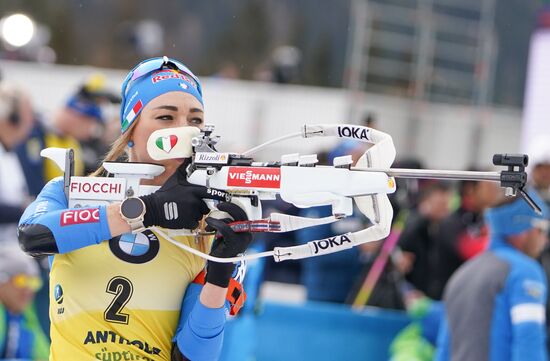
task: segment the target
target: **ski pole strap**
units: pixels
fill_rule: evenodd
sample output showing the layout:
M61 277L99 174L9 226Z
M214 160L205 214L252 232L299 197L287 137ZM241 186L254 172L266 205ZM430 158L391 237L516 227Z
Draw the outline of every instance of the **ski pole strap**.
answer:
M246 294L242 285L237 281L233 278L231 278L229 283L228 290L226 295L226 299L230 305L230 316L236 316L244 304L246 300ZM205 281L206 271L204 270L197 275L193 281L193 283L203 285L207 282Z

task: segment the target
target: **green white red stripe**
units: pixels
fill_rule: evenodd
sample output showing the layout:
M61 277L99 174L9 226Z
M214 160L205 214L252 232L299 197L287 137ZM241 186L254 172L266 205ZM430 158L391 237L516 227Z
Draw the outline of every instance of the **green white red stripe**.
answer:
M169 153L176 144L179 138L175 135L168 135L170 136L158 137L155 143L158 148L166 152L167 153Z
M142 109L143 105L140 99L138 101L133 107L130 112L126 115L126 117L122 126L122 129L126 129L133 121L136 117L140 110Z

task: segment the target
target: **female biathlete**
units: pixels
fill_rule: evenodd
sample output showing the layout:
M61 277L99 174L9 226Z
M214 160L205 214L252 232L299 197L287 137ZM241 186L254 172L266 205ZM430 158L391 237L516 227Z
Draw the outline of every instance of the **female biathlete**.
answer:
M197 242L195 237L184 235L183 229L195 229L209 209L202 199L209 197L206 188L188 184L185 169L188 159L158 161L165 169L164 173L142 184L162 186L159 190L151 194L93 208L69 209L61 178L48 183L37 198L26 210L20 222L19 239L22 248L31 255L50 255L50 278L51 360L213 360L218 358L221 351L226 314L228 287L235 264L207 263L205 280L203 276L204 261L168 242L148 227L161 227L179 242L200 249L218 257L232 257L244 252L252 238L250 233L234 233L225 221L207 217L205 222L221 236L210 247L211 237ZM201 85L197 77L180 62L166 58L154 58L142 62L131 71L122 87L121 126L122 134L107 155L105 160L115 160L126 153L130 162L155 163L148 154L146 144L151 133L159 129L186 126L203 127L204 113ZM235 220L246 220L246 214L239 207L229 203L221 203L218 208L228 213ZM96 175L104 175L100 168ZM170 212L163 212L168 205Z

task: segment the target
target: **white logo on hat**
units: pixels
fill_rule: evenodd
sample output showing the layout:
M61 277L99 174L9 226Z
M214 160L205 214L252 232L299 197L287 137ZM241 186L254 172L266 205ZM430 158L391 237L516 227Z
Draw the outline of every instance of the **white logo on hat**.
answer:
M188 85L182 82L180 82L179 85L181 87L184 89L188 89Z

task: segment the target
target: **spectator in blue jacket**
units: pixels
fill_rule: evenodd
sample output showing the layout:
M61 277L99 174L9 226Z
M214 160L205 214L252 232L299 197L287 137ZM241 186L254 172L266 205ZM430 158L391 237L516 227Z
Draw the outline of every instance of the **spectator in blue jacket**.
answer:
M527 360L534 361L547 360L545 318L545 307L547 295L546 279L542 268L535 260L543 249L547 240L548 222L543 217L548 217L548 209L539 196L532 192L533 199L543 210L542 216L537 215L524 200L517 198L487 211L486 216L491 236L489 249L460 267L450 280L444 292L445 315L438 339L438 349L435 360Z
M17 244L9 244L0 247L0 360L8 359L27 360L47 360L49 356L49 346L46 336L40 326L36 315L32 306L32 302L36 291L40 288L42 283L37 265L32 258L24 254Z

